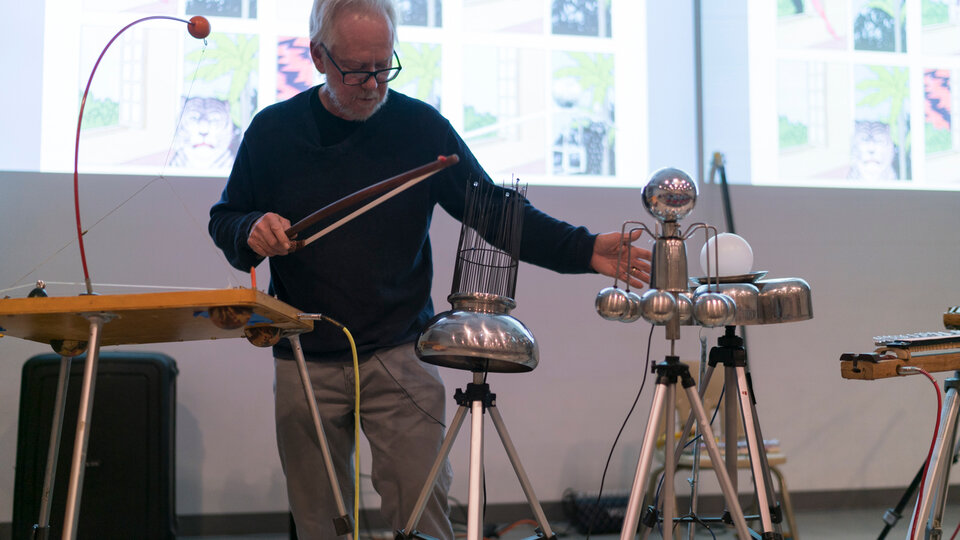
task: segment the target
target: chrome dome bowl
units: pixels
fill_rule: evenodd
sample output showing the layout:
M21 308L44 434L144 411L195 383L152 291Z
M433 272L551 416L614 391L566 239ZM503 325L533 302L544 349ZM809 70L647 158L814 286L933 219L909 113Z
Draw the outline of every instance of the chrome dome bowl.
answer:
M491 372L514 373L532 371L538 364L538 347L531 332L518 320L508 314L516 305L514 300L502 296L480 293L460 293L449 296L452 309L439 314L430 320L418 338L415 350L421 361L440 366L477 372Z

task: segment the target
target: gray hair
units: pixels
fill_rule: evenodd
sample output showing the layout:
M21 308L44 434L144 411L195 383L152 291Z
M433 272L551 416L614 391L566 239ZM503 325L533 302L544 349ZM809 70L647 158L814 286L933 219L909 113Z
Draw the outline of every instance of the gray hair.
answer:
M393 0L314 0L310 21L310 40L313 45L323 43L329 47L333 46L332 40L333 36L333 21L342 10L350 9L378 13L384 16L390 24L395 42L396 38L397 16Z

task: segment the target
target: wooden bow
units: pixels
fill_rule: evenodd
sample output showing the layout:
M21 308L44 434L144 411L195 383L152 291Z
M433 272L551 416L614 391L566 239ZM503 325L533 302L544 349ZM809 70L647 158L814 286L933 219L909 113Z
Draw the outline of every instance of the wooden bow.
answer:
M455 153L447 156L439 156L437 160L372 185L340 199L314 212L298 222L284 232L291 241L303 230L341 211L352 207L376 195L382 195L310 237L304 240L294 240L291 252L301 249L321 237L329 233L387 200L395 196L439 171L458 163L460 158Z

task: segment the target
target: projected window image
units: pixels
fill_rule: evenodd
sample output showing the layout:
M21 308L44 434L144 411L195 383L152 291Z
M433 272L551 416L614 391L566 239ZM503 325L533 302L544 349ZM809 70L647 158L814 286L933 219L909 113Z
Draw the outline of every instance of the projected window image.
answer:
M770 32L753 30L751 48L751 87L758 101L752 147L754 167L753 183L822 186L960 189L960 132L950 116L957 103L956 93L951 90L952 77L960 65L960 7L953 0L821 0L780 1L753 22L759 24L764 16L775 22ZM772 66L773 81L763 68ZM774 41L768 49L762 45Z
M642 22L643 3L630 0L557 0L529 2L510 0L397 0L399 41L396 47L403 69L390 88L421 100L439 110L453 124L495 179L518 177L530 184L627 185L639 179L617 179L617 170L646 170L645 126L644 39L635 32L617 32L617 21ZM78 115L78 98L103 47L116 32L137 18L152 14L209 17L213 31L206 40L195 40L172 21L149 21L128 30L111 47L99 65L84 111L80 166L86 172L223 176L230 171L242 133L258 110L324 82L311 60L307 30L312 0L195 0L154 3L132 0L48 0L45 12L45 50L77 51L48 60L49 72L64 73L64 62L71 63L76 85L43 85L41 171L72 171L73 133L66 119ZM630 84L631 106L616 110L616 87ZM634 147L624 153L623 141L634 141ZM624 61L633 67L627 70L618 69Z

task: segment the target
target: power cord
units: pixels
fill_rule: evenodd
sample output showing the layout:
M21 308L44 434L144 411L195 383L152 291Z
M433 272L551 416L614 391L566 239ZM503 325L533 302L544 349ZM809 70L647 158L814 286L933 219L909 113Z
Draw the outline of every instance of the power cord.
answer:
M360 386L359 364L357 349L353 336L343 324L325 315L319 314L320 319L341 329L347 337L351 349L355 384L354 389L355 394L354 403L354 468L355 472L354 479L353 524L353 538L359 538L359 517L360 495Z
M634 400L615 438L607 457L602 475L596 503L598 507L601 501L605 480L614 451L625 428L636 407L645 385L649 370L644 368L644 372L640 387ZM651 325L648 336L644 366L650 365L650 352L653 334L655 326ZM586 540L589 540L591 534L593 529L593 521L590 521L586 535Z

